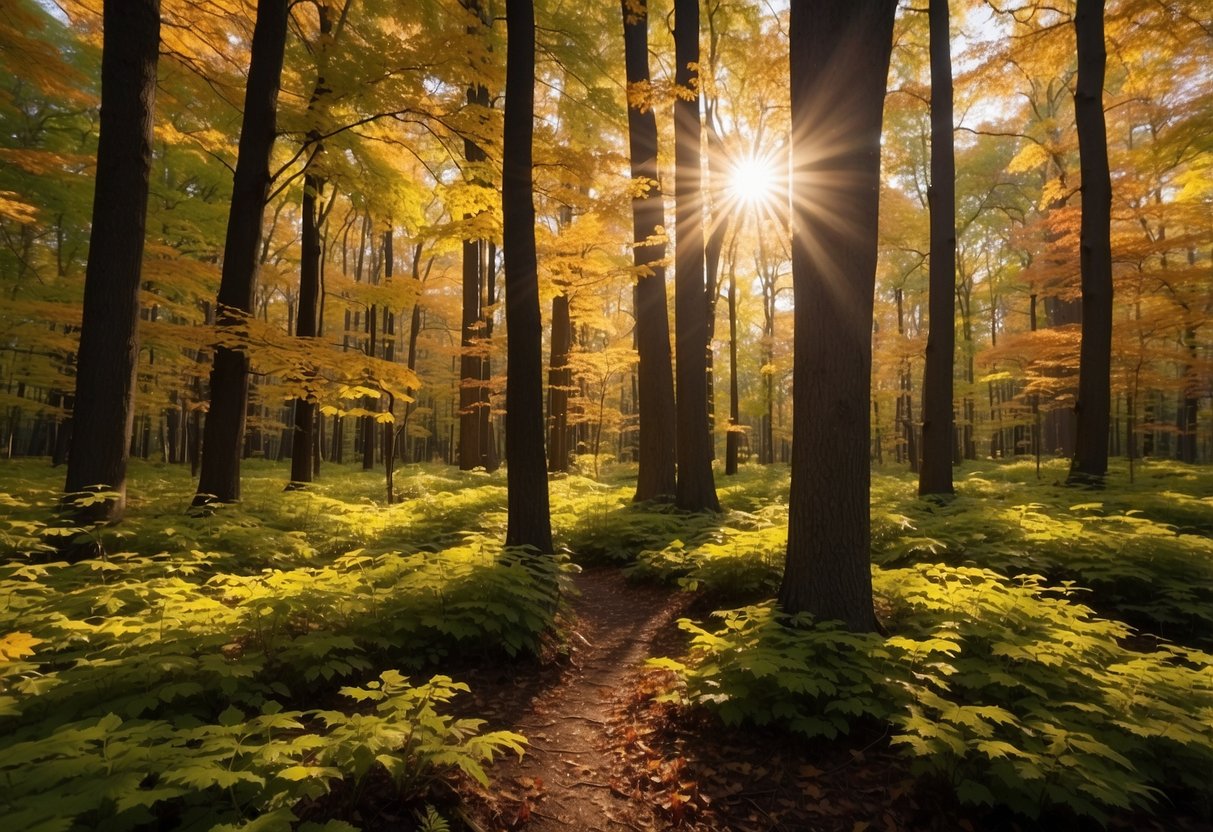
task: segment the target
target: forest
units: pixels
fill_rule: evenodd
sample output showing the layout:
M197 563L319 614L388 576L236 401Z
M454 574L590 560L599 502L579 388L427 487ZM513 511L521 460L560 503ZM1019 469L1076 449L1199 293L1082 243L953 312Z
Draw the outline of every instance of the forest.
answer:
M1213 13L1207 0L413 0L3 0L0 12L0 829L52 832L451 830L1200 830L1213 826Z

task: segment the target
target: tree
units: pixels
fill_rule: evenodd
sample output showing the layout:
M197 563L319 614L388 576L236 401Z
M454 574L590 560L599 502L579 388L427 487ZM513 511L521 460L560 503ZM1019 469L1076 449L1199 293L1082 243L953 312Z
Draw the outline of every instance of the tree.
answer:
M271 181L269 165L276 134L277 101L285 49L289 0L259 0L250 54L249 72L225 243L221 281L217 299L220 310L219 325L235 328L252 312L263 229L263 215ZM210 379L210 404L205 424L201 468L195 504L238 501L240 497L240 465L248 397L249 359L248 352L219 344L216 348Z
M675 273L676 427L677 480L676 504L683 509L695 511L720 511L712 469L712 445L707 402L708 300L706 296L702 190L700 92L698 84L699 44L699 0L675 0L675 74L676 96L674 107L675 159Z
M1110 413L1110 380L1112 327L1111 190L1103 100L1106 54L1104 39L1104 0L1078 0L1074 21L1078 54L1078 72L1074 97L1081 170L1081 202L1080 261L1082 293L1082 331L1080 352L1078 397L1075 406L1077 421L1074 453L1068 483L1101 485L1107 470Z
M295 337L312 339L318 335L321 315L320 290L323 252L320 237L325 214L320 204L325 178L318 172L324 149L318 129L314 128L308 132L305 150L308 154L301 203L301 246L300 277ZM319 411L314 395L307 389L305 380L305 391L295 399L293 407L293 433L291 445L291 472L287 490L297 489L312 481L319 465L316 430L319 423ZM317 3L318 27L314 50L317 60L317 74L309 105L309 112L323 108L323 99L331 93L326 81L329 48L344 26L350 6L348 2L344 6L334 34L333 10L328 3ZM373 326L374 311L373 305L367 315L368 324ZM368 442L364 431L363 446L374 445ZM372 327L371 336L373 344L374 331Z
M86 272L80 344L78 352L72 440L65 489L70 495L98 485L116 496L76 510L77 518L95 522L120 519L125 507L126 473L139 351L139 299L152 151L153 112L160 38L159 0L108 0L104 3L100 130L89 252Z
M655 112L649 99L648 32L647 8L637 0L621 0L624 25L625 69L628 88L628 135L632 179L633 261L637 276L634 293L638 363L639 435L639 472L634 500L641 501L676 494L675 460L675 403L667 308L665 266L666 246L658 231L664 224L662 199L657 162L658 138Z
M788 548L779 601L786 613L808 612L819 620L841 619L852 631L874 630L870 567L869 466L871 350L880 176L880 139L896 0L792 0L789 23L792 121L793 277L795 303L795 355L793 389L793 449Z
M919 495L952 494L953 384L955 340L955 302L956 282L955 159L953 139L953 113L948 0L930 0L928 13L931 78L930 118L931 122L931 179L928 191L930 219L929 304L929 329L926 350L923 397L922 458L919 474Z
M508 34L503 151L502 204L506 323L510 333L507 352L506 425L508 512L506 546L529 546L543 553L553 552L544 444L542 360L542 330L538 291L532 161L535 67L535 27L532 0L507 0L506 13Z
M459 454L460 468L467 471L477 467L496 470L497 462L491 432L489 390L490 366L485 343L489 335L489 320L483 308L485 286L492 264L487 263L487 239L470 237L463 241L462 258L462 311ZM464 138L464 153L470 180L475 184L486 185L484 171L486 153L474 136ZM467 30L468 36L483 37L488 24L488 7L479 0L462 0L472 21ZM481 114L490 107L489 89L477 80L471 80L466 95L469 109ZM477 233L474 224L467 233ZM465 219L474 220L476 216L469 214Z

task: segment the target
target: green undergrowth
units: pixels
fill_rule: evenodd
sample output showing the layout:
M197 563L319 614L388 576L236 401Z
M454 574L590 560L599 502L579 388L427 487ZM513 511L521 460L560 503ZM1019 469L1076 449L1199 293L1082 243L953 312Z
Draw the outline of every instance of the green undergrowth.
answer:
M1168 645L1143 653L1121 646L1130 629L1121 623L1100 619L1073 598L1071 589L1046 587L1036 576L1009 580L989 570L922 564L911 568L873 570L876 589L891 609L890 636L848 633L828 624L813 628L805 616L789 620L767 604L718 613L719 623L708 628L683 619L680 625L693 636L691 660L658 659L653 663L674 671L680 683L671 698L713 708L727 724L777 725L803 736L833 738L861 725L887 725L895 747L904 750L918 776L951 787L960 803L1012 810L1029 818L1058 818L1070 812L1102 822L1121 811L1163 809L1171 798L1197 801L1206 819L1213 766L1213 655Z
M985 464L967 474L957 473L957 495L944 499L918 499L915 481L903 473L874 475L872 513L873 561L894 568L928 561L990 569L1009 578L1022 574L1039 574L1049 583L1072 582L1091 591L1083 601L1104 615L1128 622L1140 631L1201 648L1213 647L1213 536L1200 531L1213 525L1213 471L1170 463L1152 463L1132 486L1120 479L1124 472L1114 470L1109 488L1099 491L1063 487L1065 466L1052 462L1038 482L1031 464ZM788 469L778 468L768 472L744 472L740 487L722 478L733 494L722 488L723 515L683 515L665 507L622 505L595 522L594 551L628 566L629 574L708 591L727 603L742 603L772 593L780 579L786 542ZM749 487L763 496L758 506L749 495Z
M1043 482L1036 483L1030 465L989 466L957 479L956 497L934 501L915 499L912 483L898 477L875 477L873 505L873 558L884 566L902 566L924 561L979 566L1010 577L1025 573L1042 575L1051 583L1072 581L1092 592L1084 601L1104 614L1125 620L1141 630L1176 641L1207 647L1213 646L1213 472L1196 467L1164 462L1151 464L1132 485L1123 480L1124 471L1114 471L1109 488L1096 491L1067 488L1056 483L1066 474L1063 466L1051 465Z
M242 503L191 510L192 482L182 467L133 463L127 518L105 529L64 529L54 515L63 475L39 460L3 463L0 475L0 816L36 830L188 828L309 829L299 818L330 818L329 832L349 829L363 794L389 786L418 808L429 783L453 768L480 780L491 756L520 750L523 739L451 714L460 668L538 652L552 635L573 560L621 565L635 578L677 583L727 607L771 598L779 582L786 543L788 469L750 465L718 482L722 514L687 514L661 502L633 504L634 469L610 465L599 482L578 474L552 477L550 490L557 559L504 549L505 473L459 472L444 466L409 466L397 472L398 503L385 504L381 473L328 465L319 483L284 494L285 466L247 462ZM954 498L921 501L908 474L887 469L873 474L873 574L892 636L857 635L780 619L768 603L737 609L712 626L683 623L696 640L693 658L665 665L679 673L681 699L716 709L728 721L777 725L805 736L830 738L865 727L889 731L923 780L952 787L960 801L1051 819L1064 809L1095 818L1213 792L1210 634L1213 630L1213 473L1200 468L1151 461L1130 486L1119 468L1103 491L1063 488L1064 464L1052 461L1038 480L1031 464L986 463L959 468ZM57 545L72 535L92 538L101 557L70 565L57 561Z
M73 531L95 537L102 556L74 564L56 561L53 474L24 463L8 467L0 498L13 512L1 523L5 561L0 567L0 813L9 828L34 830L183 828L288 829L316 800L350 818L368 784L390 782L402 801L419 800L435 777L455 768L484 783L484 763L503 752L521 752L525 739L509 732L487 731L480 719L452 717L449 700L467 687L436 670L540 652L568 583L568 560L503 548L499 531L504 489L498 478L433 469L408 482L402 504L380 506L340 479L304 492L281 493L282 480L265 476L268 466L253 465L244 503L191 515L189 482L179 470L136 465L127 520L111 529ZM353 828L333 820L332 830Z

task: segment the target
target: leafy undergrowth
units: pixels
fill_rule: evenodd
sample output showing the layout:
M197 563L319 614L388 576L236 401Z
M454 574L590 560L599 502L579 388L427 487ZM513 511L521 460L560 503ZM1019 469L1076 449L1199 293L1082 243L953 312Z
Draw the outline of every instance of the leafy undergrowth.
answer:
M568 576L565 561L502 548L498 526L505 491L497 480L433 470L409 483L412 500L389 507L354 499L349 479L373 486L373 478L349 477L308 492L281 493L280 473L262 465L246 480L247 502L190 517L188 481L169 468L164 478L140 477L125 522L95 535L103 556L71 565L54 559L53 490L48 472L25 464L11 467L4 503L15 511L5 524L5 563L0 566L0 765L0 813L10 827L31 830L175 828L290 829L309 804L342 795L329 829L349 829L365 782L387 780L404 801L422 799L435 778L453 769L484 782L484 764L503 752L522 752L525 739L509 732L484 730L482 720L450 716L448 701L467 686L432 671L440 666L537 652L549 632ZM397 667L421 675L411 681Z
M1145 654L1120 646L1128 627L1094 617L1089 609L1031 577L1012 582L988 570L937 565L874 571L877 591L890 607L892 636L847 633L828 624L815 627L803 616L790 620L766 604L720 613L721 623L709 629L685 620L680 625L692 635L692 662L660 659L653 663L676 672L682 684L671 696L714 709L727 724L779 725L804 736L834 738L861 724L890 724L893 744L912 756L915 773L950 786L961 803L1005 807L1032 819L1066 810L1104 822L1113 812L1154 808L1164 800L1164 790L1189 800L1207 793L1213 762L1213 655L1167 646Z
M0 732L0 816L35 830L168 828L349 829L367 792L390 789L421 818L429 786L451 769L480 780L492 756L522 751L524 739L450 714L459 668L538 651L551 635L570 566L566 562L503 549L505 476L416 465L397 476L402 502L383 505L381 475L330 466L324 480L304 491L283 493L284 468L264 462L247 465L242 504L190 512L191 482L179 467L135 464L126 521L109 529L59 529L52 518L61 474L34 460L0 468ZM787 514L787 468L746 466L738 476L720 479L722 515L687 515L661 503L634 504L627 470L608 472L604 482L569 474L551 482L553 525L559 542L580 560L618 563L635 577L677 582L722 605L750 604L713 625L683 624L695 639L691 659L665 662L681 679L677 700L709 707L730 723L772 725L824 740L862 727L890 733L925 784L944 785L963 803L1050 820L1067 811L1100 820L1129 808L1165 812L1168 800L1185 801L1185 812L1208 818L1213 735L1213 612L1213 472L1151 462L1131 487L1117 471L1107 491L1087 492L1058 486L1065 467L1052 464L1038 482L1030 465L969 465L953 499L921 502L905 473L877 473L873 479L874 578L891 637L861 636L781 618L768 602L781 576ZM102 557L72 565L56 562L56 543L80 533L94 538Z
M1152 463L1133 486L1121 481L1123 472L1113 471L1111 488L1101 491L1074 490L1055 483L1065 477L1064 463L1053 462L1039 483L1029 463L983 464L974 472L957 478L957 494L945 500L918 500L914 481L903 474L876 473L873 477L873 560L883 567L900 567L924 562L990 569L1010 579L1022 574L1041 575L1048 584L1070 583L1091 591L1082 600L1100 613L1126 622L1143 632L1203 648L1213 647L1213 530L1213 476L1213 470L1162 462ZM787 524L787 468L779 468L781 481L766 472L742 471L742 500L721 492L728 511L717 519L700 515L681 527L673 510L655 512L650 505L621 506L598 521L597 546L639 576L679 582L683 587L708 590L730 604L772 595L781 576ZM752 492L763 494L761 505L754 504Z

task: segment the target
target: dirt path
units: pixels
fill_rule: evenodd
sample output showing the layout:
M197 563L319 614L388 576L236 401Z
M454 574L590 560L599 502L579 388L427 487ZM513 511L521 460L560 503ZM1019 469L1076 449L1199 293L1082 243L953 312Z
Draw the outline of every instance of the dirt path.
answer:
M659 588L630 585L616 569L594 569L581 573L575 582L581 594L572 605L577 617L570 637L571 659L557 678L516 685L512 703L504 703L506 725L493 718L493 727L506 727L526 735L530 744L524 759L508 758L498 762L489 773L494 785L477 814L485 829L568 830L598 831L651 829L660 825L649 802L626 797L615 774L621 762L612 728L619 721L626 694L660 634L668 641L673 621L688 603L685 595Z

